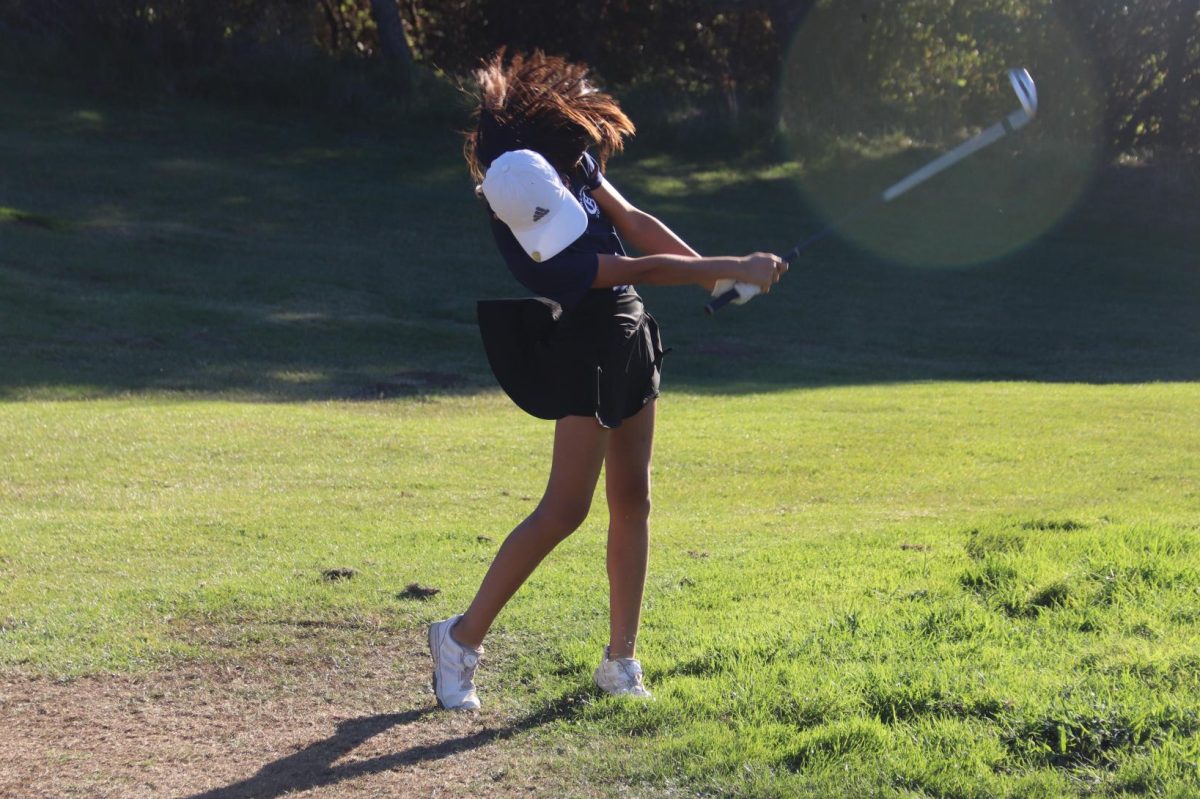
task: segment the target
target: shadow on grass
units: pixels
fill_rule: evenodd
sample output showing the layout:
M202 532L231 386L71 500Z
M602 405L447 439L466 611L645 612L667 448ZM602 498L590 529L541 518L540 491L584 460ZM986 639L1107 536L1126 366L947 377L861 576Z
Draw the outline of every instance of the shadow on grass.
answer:
M416 709L400 713L368 716L341 722L332 736L314 743L291 755L265 765L252 777L229 785L192 795L189 799L266 799L333 785L398 768L436 761L506 739L556 720L570 717L577 706L574 696L567 696L503 727L482 729L469 735L428 744L416 745L398 752L336 766L336 762L370 739L394 727L414 723L438 711L431 708Z
M1021 161L999 152L939 177L892 204L868 213L800 257L771 295L706 319L698 313L700 302L682 291L657 289L646 292L674 347L667 383L703 393L725 393L793 387L934 380L1023 380L1049 382L1123 383L1200 380L1200 223L1190 211L1200 199L1191 185L1154 170L1112 167L1076 184L1077 196L1042 185L1043 178L1021 173L1005 182L1004 170L1025 171ZM780 242L779 231L792 231L777 249L781 251L825 225L789 180L733 182L700 200L676 208L676 215L715 236L743 229L758 242ZM837 199L822 198L828 206L850 208L867 193L865 186L883 186L908 170L910 159L890 158L871 163ZM1043 157L1031 159L1050 185L1059 179Z
M494 390L474 320L475 299L524 294L501 265L461 164L456 137L448 131L406 131L392 139L246 122L209 110L179 122L168 112L95 111L84 129L72 97L9 98L0 92L0 106L23 102L22 125L0 133L0 146L27 156L14 162L0 222L0 399L78 398L151 393L288 401L463 395ZM948 379L1111 383L1200 380L1200 225L1183 209L1196 208L1195 186L1131 168L1107 170L1097 180L1079 164L1058 170L1052 154L1025 158L1000 151L979 155L805 254L771 295L709 319L700 312L706 297L694 287L643 291L673 351L666 364L665 387L704 393L760 392L794 387ZM700 164L633 152L611 164L610 176L634 201L659 215L704 253L782 250L930 155L910 152L864 162L856 172L799 186L796 171L759 164Z

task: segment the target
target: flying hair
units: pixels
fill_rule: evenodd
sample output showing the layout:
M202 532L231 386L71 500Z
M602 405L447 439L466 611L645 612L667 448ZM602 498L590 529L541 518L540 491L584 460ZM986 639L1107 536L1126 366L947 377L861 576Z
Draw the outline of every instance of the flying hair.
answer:
M507 150L528 149L541 153L560 173L569 174L589 147L603 170L610 155L622 150L625 136L634 135L635 127L612 96L597 89L590 80L587 66L536 51L528 56L517 54L508 59L505 48L501 48L481 65L474 74L478 89L475 130L465 133L464 153L472 178L479 183L493 160Z

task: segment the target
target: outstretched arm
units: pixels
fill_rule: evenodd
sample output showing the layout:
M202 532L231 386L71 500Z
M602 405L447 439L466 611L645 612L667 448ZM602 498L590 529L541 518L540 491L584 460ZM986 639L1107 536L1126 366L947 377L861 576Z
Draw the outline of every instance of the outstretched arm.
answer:
M606 180L591 193L606 216L611 220L619 235L635 249L646 255L668 254L697 257L699 254L657 218L637 208L621 195L613 185Z
M764 253L756 253L743 257L726 256L708 257L661 254L633 258L618 255L600 254L598 258L598 269L592 288L604 288L629 284L642 285L682 285L697 284L710 288L717 280L727 279L754 284L765 294L787 268L787 263L776 255Z
M609 182L605 181L592 194L621 237L646 256L635 258L613 255L600 255L598 272L592 287L601 288L627 284L656 285L681 285L698 284L711 292L717 280L726 279L756 284L765 294L789 266L775 254L757 253L743 257L702 257L657 218L633 206Z

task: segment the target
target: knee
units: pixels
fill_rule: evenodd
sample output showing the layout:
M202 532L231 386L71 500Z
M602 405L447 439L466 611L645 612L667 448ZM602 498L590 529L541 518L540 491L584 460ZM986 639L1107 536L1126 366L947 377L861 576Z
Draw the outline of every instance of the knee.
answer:
M590 511L590 498L583 500L565 502L541 503L535 512L545 526L560 538L566 538L578 529L586 519Z
M649 518L651 511L651 500L649 490L645 491L626 492L616 496L610 496L609 501L610 518L627 523L645 523Z

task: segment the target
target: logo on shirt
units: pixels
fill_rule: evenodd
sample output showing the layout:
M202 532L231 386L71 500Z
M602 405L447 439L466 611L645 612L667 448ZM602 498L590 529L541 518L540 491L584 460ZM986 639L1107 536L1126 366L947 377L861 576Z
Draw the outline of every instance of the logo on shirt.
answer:
M582 205L587 213L592 216L597 216L599 212L597 203L585 189L581 189L579 193L579 198Z
M533 221L535 222L539 221L546 216L549 212L549 210L541 207L536 207L533 216Z

